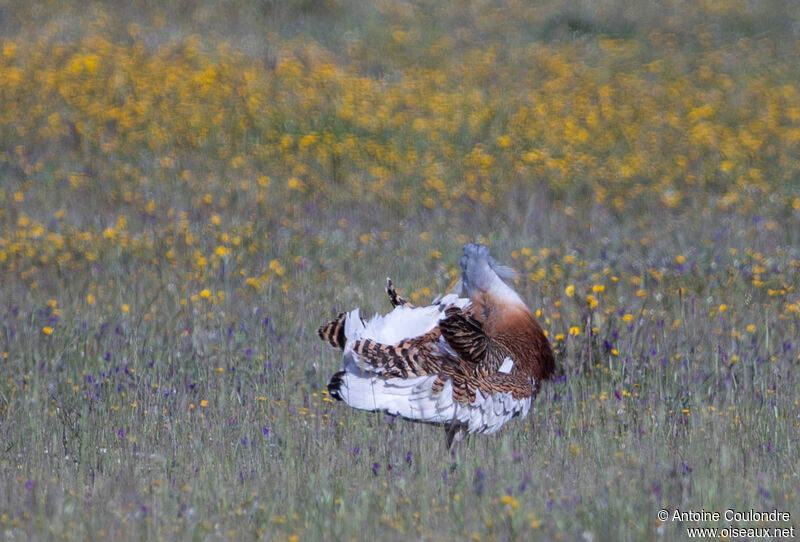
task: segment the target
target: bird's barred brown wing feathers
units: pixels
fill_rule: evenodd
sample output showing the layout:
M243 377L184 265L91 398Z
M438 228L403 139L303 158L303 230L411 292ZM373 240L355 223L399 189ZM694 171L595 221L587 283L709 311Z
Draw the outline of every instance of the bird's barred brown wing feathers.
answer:
M317 333L320 339L327 343L331 346L338 349L343 350L346 344L345 327L346 313L339 313L335 319L318 328Z
M498 373L486 376L476 376L458 363L443 363L441 371L431 390L435 393L441 392L449 378L452 382L454 400L462 404L475 402L478 390L484 396L494 394L510 393L515 400L530 398L535 392L536 385L530 377L519 375Z
M458 355L465 360L478 364L485 356L488 339L480 323L457 307L451 307L446 310L446 316L439 324L439 328L443 337Z
M398 294L392 282L391 278L387 277L387 281L386 292L393 307L403 306L410 307L414 306L404 298Z
M467 312L456 307L452 307L446 310L447 317L440 322L439 326L442 335L454 351L463 359L474 364L470 372L477 376L487 376L497 373L505 360L510 354L509 350L497 341L487 335L481 323Z
M416 338L402 341L395 345L388 345L379 343L371 339L362 339L354 342L352 350L357 354L377 372L387 378L404 378L435 374L441 369L440 361L433 351L433 344L438 340L439 332L435 329L428 333Z
M387 380L410 378L429 375L437 376L430 389L433 394L442 393L448 382L452 384L452 401L462 405L468 405L476 402L479 393L484 397L496 394L510 394L513 399L518 401L531 398L535 391L535 384L532 378L520 375L499 373L489 374L475 374L476 364L459 357L433 350L431 343L438 336L434 330L426 336L402 342L396 345L384 345L370 339L364 339L354 342L353 351L377 373ZM338 389L334 381L340 376L338 372L331 380L331 385Z
M516 400L531 397L534 391L534 383L530 377L520 375L499 373L497 370L506 354L504 348L488 339L488 350L497 361L492 362L493 368L481 363L477 364L458 355L447 354L432 346L438 335L435 330L425 336L402 342L396 345L384 345L370 339L363 339L355 342L353 349L375 372L388 379L434 375L438 376L431 389L432 393L440 393L449 379L453 384L453 399L460 404L474 403L478 391L484 395L510 392Z

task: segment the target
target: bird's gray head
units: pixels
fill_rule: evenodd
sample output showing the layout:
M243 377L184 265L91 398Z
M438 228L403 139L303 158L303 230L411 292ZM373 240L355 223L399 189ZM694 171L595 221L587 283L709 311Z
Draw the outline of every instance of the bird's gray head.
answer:
M512 268L498 264L490 255L488 246L481 244L466 244L463 248L463 254L460 260L460 266L462 270L462 284L467 295L471 297L476 291L494 291L509 287L502 281L512 281L517 277L516 273Z

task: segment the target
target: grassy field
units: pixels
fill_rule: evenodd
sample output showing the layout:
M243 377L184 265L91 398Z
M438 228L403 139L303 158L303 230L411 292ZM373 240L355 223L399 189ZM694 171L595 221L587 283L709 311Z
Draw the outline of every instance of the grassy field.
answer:
M6 540L619 540L686 540L688 526L800 527L800 339L800 8L790 2L680 1L651 4L611 0L564 2L365 2L361 0L98 3L0 0L0 536ZM381 288L388 274L402 293L420 304L454 285L462 242L488 242L496 258L521 272L516 288L532 307L558 352L559 378L544 388L530 415L490 437L473 437L454 459L445 452L443 430L349 409L328 397L324 387L340 361L315 335L315 329L338 311L360 306L367 314L390 309ZM790 522L660 521L660 511L785 511Z

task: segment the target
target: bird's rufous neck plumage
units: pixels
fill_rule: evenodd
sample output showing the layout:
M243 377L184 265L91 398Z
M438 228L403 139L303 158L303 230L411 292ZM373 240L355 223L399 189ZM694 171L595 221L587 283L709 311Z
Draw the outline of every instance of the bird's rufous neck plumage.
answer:
M555 365L551 347L542 329L520 297L502 278L513 278L513 270L499 265L492 259L487 246L474 244L464 245L464 251L461 260L463 286L471 302L469 309L471 316L480 321L487 335L507 349L517 363L517 372L534 378L537 384L551 377L555 369Z

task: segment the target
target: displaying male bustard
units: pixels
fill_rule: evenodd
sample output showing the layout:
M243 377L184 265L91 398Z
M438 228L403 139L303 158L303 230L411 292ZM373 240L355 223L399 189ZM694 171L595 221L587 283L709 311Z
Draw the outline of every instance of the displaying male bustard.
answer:
M542 382L552 377L555 367L551 347L539 324L520 297L507 282L514 277L514 271L495 262L484 244L466 244L460 262L465 299L450 293L423 307L414 306L398 295L389 278L386 290L394 309L386 315L376 315L368 321L362 320L358 309L342 314L318 330L319 337L344 353L341 370L333 375L328 385L329 394L354 408L371 411L382 411L411 420L445 425L447 429L446 443L451 452L466 433L494 433L513 417L526 415Z

